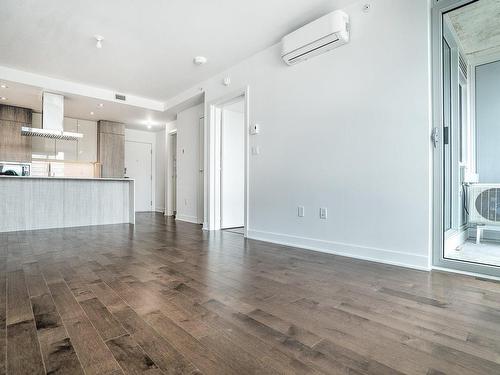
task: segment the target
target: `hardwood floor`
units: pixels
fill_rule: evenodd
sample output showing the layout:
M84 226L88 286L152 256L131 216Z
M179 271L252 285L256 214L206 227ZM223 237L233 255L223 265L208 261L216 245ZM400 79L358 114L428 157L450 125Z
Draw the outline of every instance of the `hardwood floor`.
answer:
M438 272L427 273L254 241L247 241L239 234L228 232L204 234L197 225L177 223L158 214L138 214L136 228L122 225L0 234L0 374L241 374L461 374L465 375L500 374L500 283Z

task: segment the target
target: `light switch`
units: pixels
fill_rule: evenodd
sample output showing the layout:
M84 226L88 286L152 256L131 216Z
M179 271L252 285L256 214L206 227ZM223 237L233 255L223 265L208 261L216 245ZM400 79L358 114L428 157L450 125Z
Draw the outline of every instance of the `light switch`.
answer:
M327 219L327 208L320 208L320 219Z
M252 146L252 154L255 155L259 155L260 153L260 147L258 146Z
M304 217L305 215L305 208L302 206L298 206L298 217Z

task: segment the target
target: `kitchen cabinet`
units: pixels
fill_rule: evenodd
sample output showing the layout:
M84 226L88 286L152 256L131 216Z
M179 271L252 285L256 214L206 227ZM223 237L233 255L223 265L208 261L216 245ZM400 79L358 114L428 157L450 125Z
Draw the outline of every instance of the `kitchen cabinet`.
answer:
M56 160L77 161L77 141L71 140L63 140L59 139L55 141L56 155ZM78 119L69 118L65 117L64 120L63 127L64 131L76 133L78 130Z
M95 163L97 160L97 122L93 121L83 120L78 120L77 127L79 133L83 134L83 138L79 139L77 142L77 157L78 161L85 162L90 162Z
M31 163L31 148L32 146L31 137L23 136L21 134L21 128L24 126L31 126L32 110L18 107L6 106L2 105L0 108L0 161L21 162L26 162Z
M101 177L123 178L124 174L125 139L125 128L124 124L107 121L98 121L98 161L102 164Z
M85 120L76 119L64 117L64 131L82 133L84 137L76 141L57 140L39 137L32 137L32 150L33 158L38 159L55 159L67 161L76 161L94 163L97 161L97 122ZM42 115L39 113L33 113L32 127L38 128L42 128Z
M56 151L56 140L48 138L40 137L30 137L32 140L32 153L33 159L55 159ZM42 113L33 113L32 120L32 127L37 128L42 128Z
M32 110L26 108L18 107L7 105L0 105L0 120L11 121L25 124L30 124L32 121ZM30 125L23 125L28 126Z

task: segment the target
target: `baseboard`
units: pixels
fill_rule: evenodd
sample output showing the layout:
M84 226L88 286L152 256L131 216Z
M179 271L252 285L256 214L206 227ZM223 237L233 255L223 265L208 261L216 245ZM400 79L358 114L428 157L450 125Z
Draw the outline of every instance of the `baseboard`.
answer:
M405 267L415 269L429 271L430 269L428 257L423 255L418 255L384 249L321 240L269 232L253 230L248 230L248 238L258 240L315 251L343 256L392 265Z
M481 274L472 272L463 271L455 269L443 267L435 266L433 266L432 269L433 270L451 273L459 274L478 278L491 280L496 281L500 281L500 278L498 277L493 276L485 274Z
M165 211L165 209L163 208L155 208L155 212L164 213Z
M189 222L189 223L198 224L198 218L196 217L183 215L177 214L176 216L176 220L178 221Z

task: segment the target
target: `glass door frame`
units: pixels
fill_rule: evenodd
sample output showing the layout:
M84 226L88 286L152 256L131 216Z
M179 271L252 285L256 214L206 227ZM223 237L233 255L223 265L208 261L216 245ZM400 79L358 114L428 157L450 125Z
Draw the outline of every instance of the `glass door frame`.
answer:
M432 111L433 141L433 191L433 232L432 237L433 267L452 269L460 271L500 277L500 267L487 265L483 265L445 258L444 253L445 236L444 229L444 168L443 115L444 111L443 90L443 52L442 43L444 34L443 30L443 15L452 10L477 1L478 0L433 0L431 14L431 53L432 63L431 67L432 75L432 99L433 107Z

